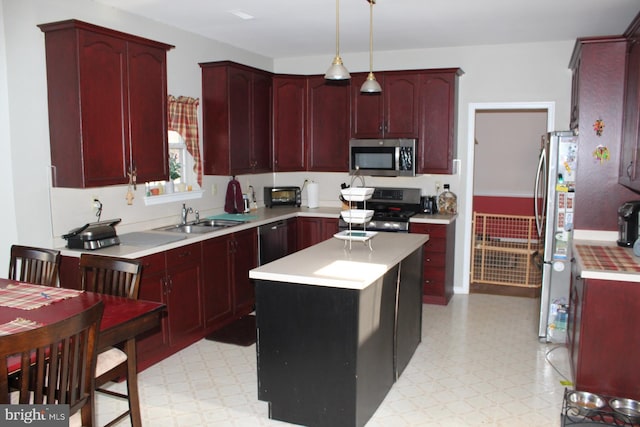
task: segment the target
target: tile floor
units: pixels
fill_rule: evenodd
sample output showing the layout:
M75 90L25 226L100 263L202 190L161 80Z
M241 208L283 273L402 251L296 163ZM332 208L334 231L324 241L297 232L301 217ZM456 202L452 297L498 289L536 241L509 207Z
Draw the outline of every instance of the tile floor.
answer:
M368 423L366 427L413 426L529 426L536 427L559 426L564 386L559 382L569 376L568 356L565 347L539 343L536 336L537 308L535 299L477 294L455 295L448 306L423 305L423 339L407 368ZM241 347L202 340L141 373L139 377L143 425L148 426L282 426L290 424L269 420L267 403L257 400L257 386L255 346ZM112 398L97 396L97 413L100 426L122 404ZM126 418L118 426L130 425Z

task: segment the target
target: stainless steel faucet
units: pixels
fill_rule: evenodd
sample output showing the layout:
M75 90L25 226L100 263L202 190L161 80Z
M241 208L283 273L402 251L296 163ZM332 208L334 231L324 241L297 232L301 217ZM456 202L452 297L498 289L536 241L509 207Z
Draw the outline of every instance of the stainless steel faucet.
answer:
M193 213L193 209L191 207L187 208L185 203L182 204L181 217L181 223L182 225L186 225L187 223L187 219L188 213Z

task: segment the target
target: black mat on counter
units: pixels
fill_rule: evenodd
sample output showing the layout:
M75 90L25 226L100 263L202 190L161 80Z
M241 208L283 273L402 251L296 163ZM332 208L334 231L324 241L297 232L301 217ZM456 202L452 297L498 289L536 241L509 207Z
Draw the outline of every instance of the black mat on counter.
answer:
M250 346L256 342L256 324L254 315L247 315L238 319L232 323L217 331L207 336L206 339L219 342L243 346Z

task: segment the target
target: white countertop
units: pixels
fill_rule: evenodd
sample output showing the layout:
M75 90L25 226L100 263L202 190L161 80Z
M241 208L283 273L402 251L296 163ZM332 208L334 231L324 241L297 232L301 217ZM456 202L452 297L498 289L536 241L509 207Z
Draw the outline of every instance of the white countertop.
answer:
M248 273L250 278L264 280L291 283L352 289L363 289L385 274L390 269L429 240L427 235L404 233L379 233L371 239L372 250L362 242L353 241L349 250L349 242L333 238L252 270Z
M307 217L339 218L341 209L337 207L324 207L314 208L281 206L270 208L261 208L248 214L252 219L240 225L203 234L186 234L154 230L144 230L131 233L118 234L123 243L113 246L92 251L66 248L66 247L57 248L63 256L79 257L84 251L103 255L133 259L176 248L266 224L280 220L302 216ZM442 224L448 224L455 221L456 215L434 215L418 214L411 218L410 222ZM139 233L151 234L150 239L155 242L151 244L136 243L127 245L127 240L142 240L140 239L128 239L127 234L137 238ZM162 242L162 236L167 236L167 243Z

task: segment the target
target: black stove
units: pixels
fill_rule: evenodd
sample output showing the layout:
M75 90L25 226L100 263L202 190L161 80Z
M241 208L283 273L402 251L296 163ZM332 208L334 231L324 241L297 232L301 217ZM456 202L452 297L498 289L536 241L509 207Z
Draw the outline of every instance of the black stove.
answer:
M351 224L351 229L365 229L371 231L408 232L410 217L414 215L420 211L420 200L421 190L417 188L402 188L378 187L374 189L371 199L363 202L357 202L355 208L373 210L374 212L372 220L364 224ZM348 229L349 225L340 218L339 227L341 230Z

